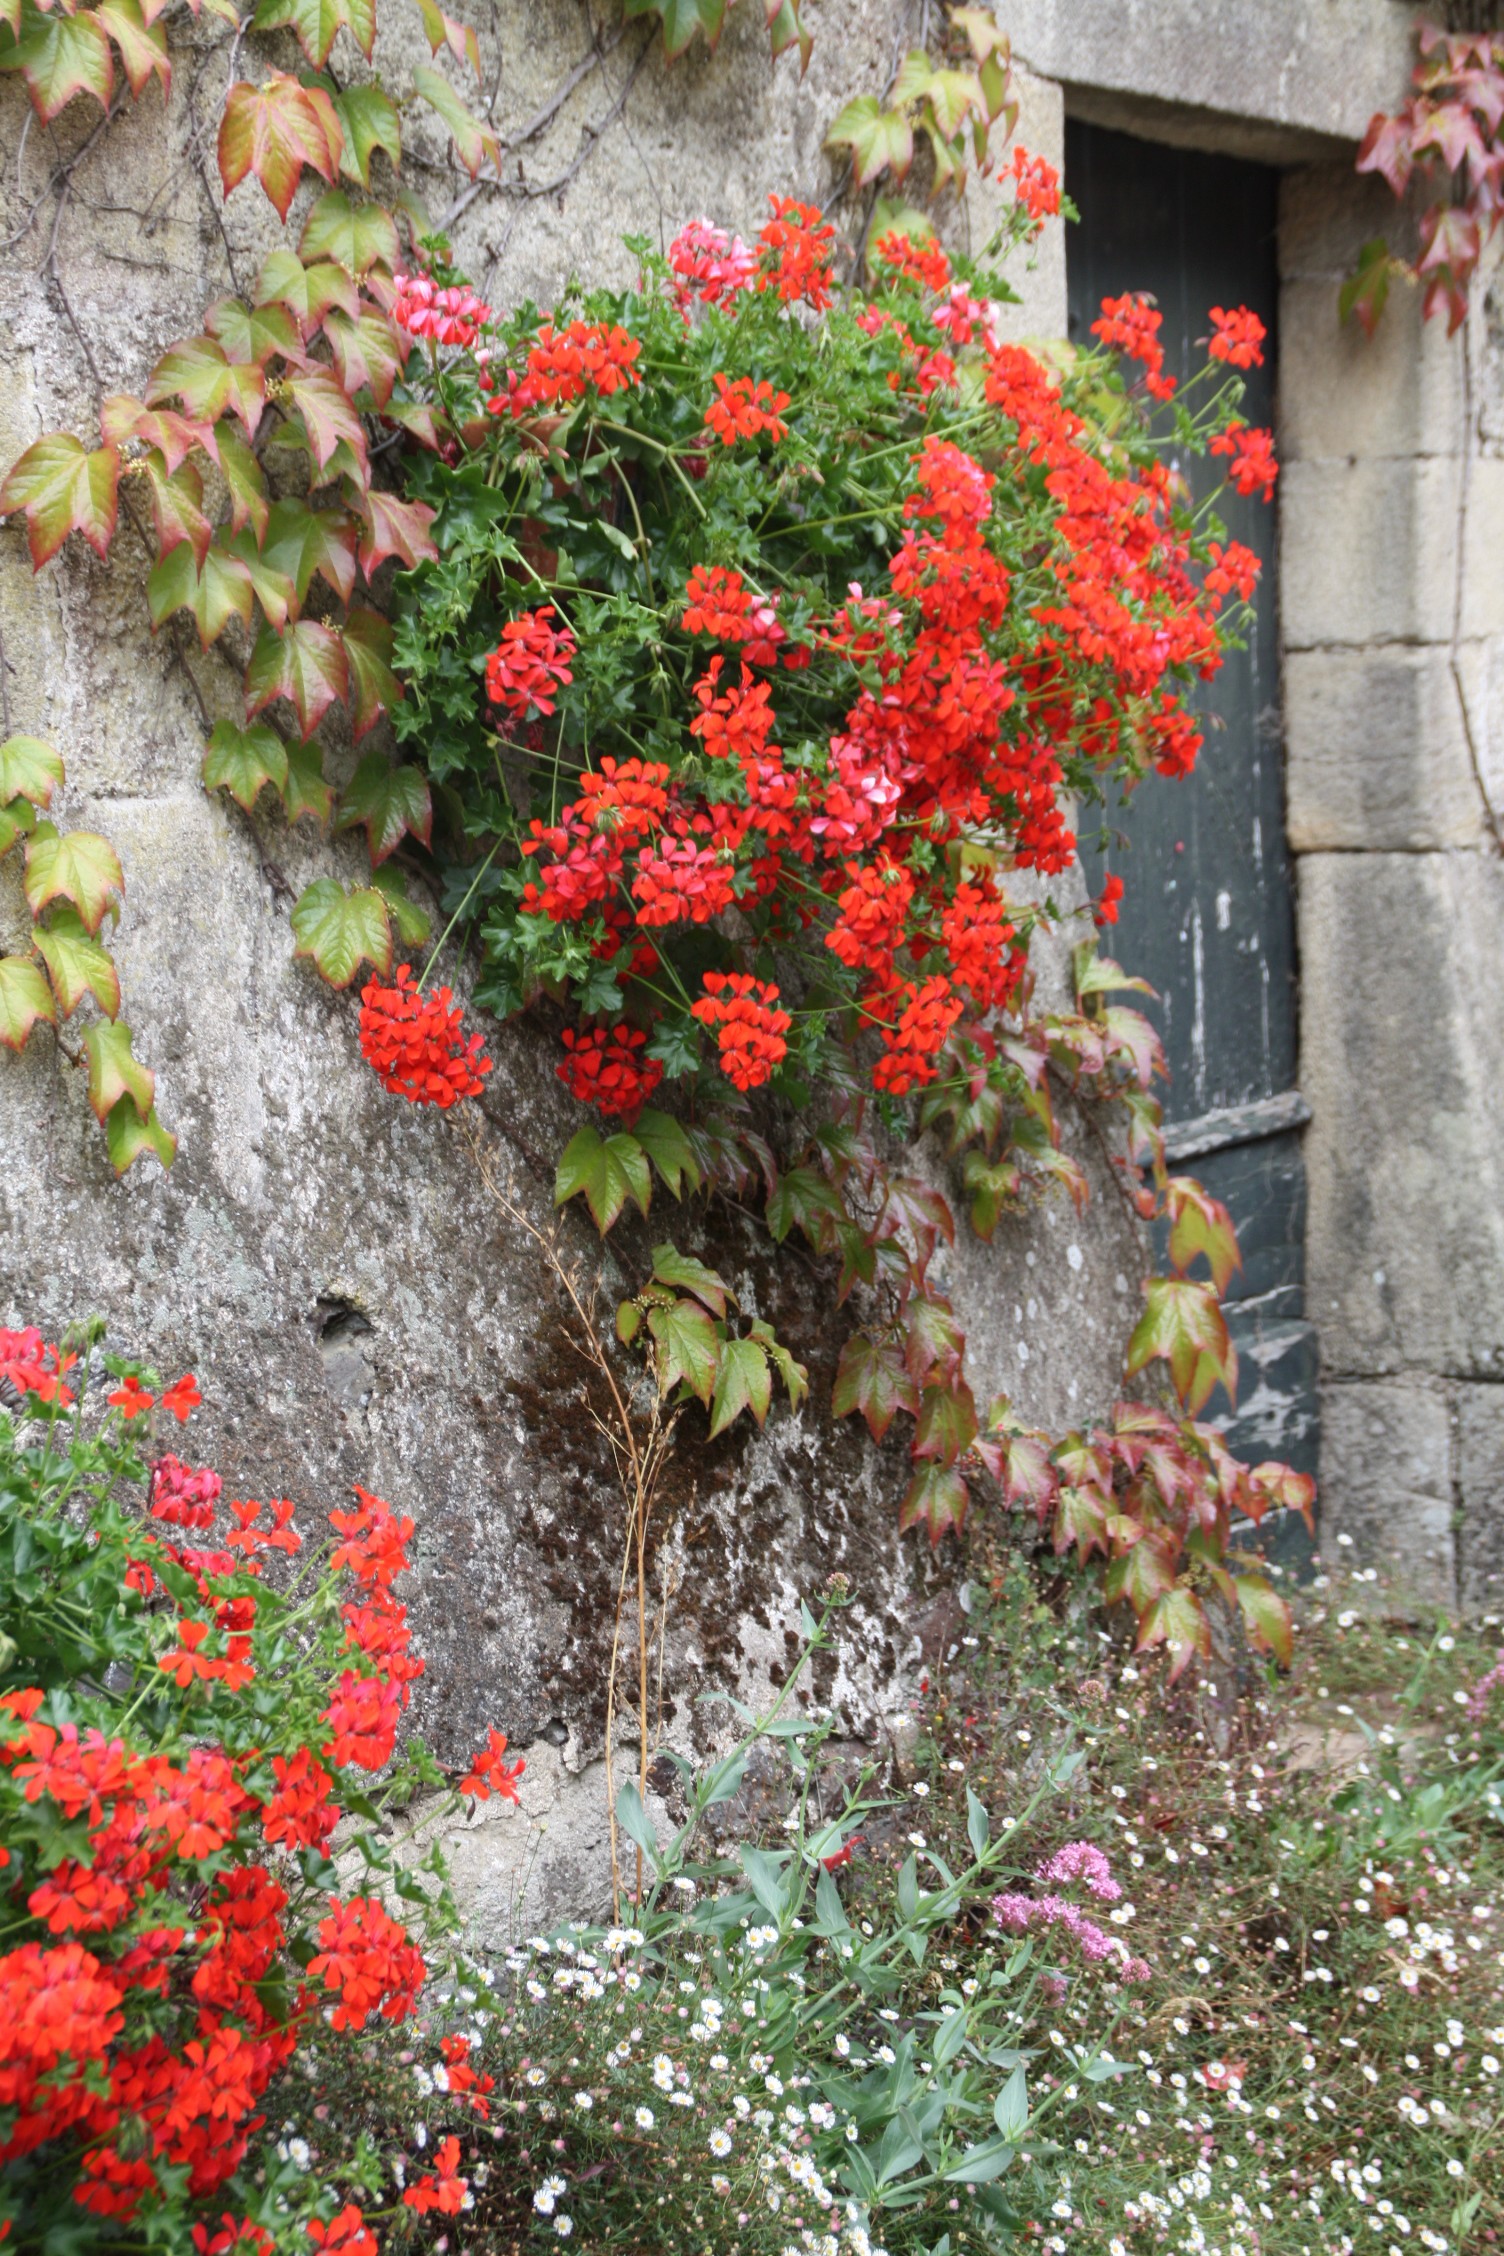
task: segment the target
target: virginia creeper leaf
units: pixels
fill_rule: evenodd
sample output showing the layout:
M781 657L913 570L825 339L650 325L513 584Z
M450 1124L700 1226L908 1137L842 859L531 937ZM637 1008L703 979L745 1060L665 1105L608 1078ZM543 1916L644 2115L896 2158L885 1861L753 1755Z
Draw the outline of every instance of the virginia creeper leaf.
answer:
M79 531L102 558L107 554L116 523L120 455L111 444L89 452L73 435L59 432L36 441L13 465L0 489L0 515L24 511L33 569L39 569L59 550L70 531Z
M192 549L184 543L173 548L150 569L147 584L148 604L154 630L181 608L193 613L203 649L208 650L233 615L248 629L253 617L252 576L243 562L218 545L211 546L197 569Z
M330 706L345 695L348 684L348 668L338 635L317 621L303 620L289 623L279 635L270 625L263 626L245 674L246 718L253 719L279 698L286 698L296 710L302 736L308 739Z
M335 378L325 371L315 370L310 374L293 378L287 384L288 395L301 418L316 468L324 470L342 439L363 466L366 462L366 438L363 423Z
M912 1453L918 1458L933 1458L948 1466L969 1449L978 1432L975 1402L966 1381L953 1377L949 1384L926 1384L922 1393Z
M368 581L386 558L396 555L408 569L437 557L437 550L429 531L436 512L425 503L405 500L373 487L362 499L361 509L365 527L359 541L360 566Z
M853 178L859 187L890 170L895 180L901 180L909 170L913 160L913 132L903 111L886 109L876 95L865 94L847 103L824 137L826 148L848 148L852 154Z
M283 789L283 803L289 822L294 822L307 814L322 827L329 822L333 793L323 775L321 750L317 742L294 742L287 747L287 777Z
M629 19L646 15L661 18L663 45L666 58L671 62L683 53L697 33L702 34L710 48L714 50L723 28L729 0L625 0L624 14Z
M749 1408L759 1427L764 1424L771 1401L772 1376L764 1349L756 1340L737 1338L727 1341L720 1350L711 1405L710 1438L715 1438Z
M899 1524L901 1533L921 1524L928 1530L932 1544L937 1544L943 1534L953 1527L958 1533L964 1522L969 1503L969 1492L965 1482L953 1467L931 1461L921 1465L907 1491L900 1509Z
M725 1318L729 1297L734 1299L720 1276L697 1258L682 1253L669 1242L653 1249L652 1274L658 1282L692 1294L719 1318Z
M349 28L369 60L372 28L369 10L362 7L358 24L348 0L261 0L251 21L254 31L267 31L284 27L292 28L311 66L322 71L339 29Z
M325 877L310 883L294 906L290 921L297 944L294 955L311 959L324 979L336 988L348 987L363 961L384 976L390 968L392 949L390 922L384 897L369 886L349 893L333 878Z
M92 13L69 14L34 14L23 35L0 64L2 68L21 70L37 115L45 123L51 123L76 93L87 92L107 111L113 88L113 64L108 35Z
M1232 1403L1236 1402L1237 1360L1216 1291L1211 1285L1182 1278L1153 1278L1145 1286L1146 1307L1128 1345L1126 1368L1130 1376L1157 1358L1168 1362L1172 1381L1189 1414L1195 1417L1220 1381Z
M254 807L261 791L269 782L281 793L286 787L288 772L287 749L281 737L266 723L257 723L245 728L223 719L215 725L203 758L202 779L206 789L224 788L249 813Z
M703 1178L686 1133L676 1118L648 1107L639 1115L634 1132L666 1187L677 1200L683 1196L683 1184L687 1181L692 1191L699 1188Z
M265 539L270 514L264 476L257 458L238 436L225 427L218 432L218 453L230 500L232 533L249 528L258 544Z
M376 204L353 205L343 191L334 188L319 198L310 212L299 241L298 254L306 263L328 258L357 279L378 263L395 270L400 258L400 245L396 227L389 213Z
M473 28L453 19L431 0L415 0L431 52L436 55L441 45L447 45L458 61L470 63L478 80L482 76L477 39Z
M656 1373L660 1393L666 1397L680 1381L709 1409L722 1347L710 1316L697 1302L681 1298L667 1305L648 1308L646 1322L656 1346Z
M328 95L279 72L258 87L239 81L228 93L218 139L219 169L226 196L253 171L284 223L305 165L332 184L338 172L343 132Z
M1195 1655L1210 1659L1212 1648L1210 1626L1200 1600L1185 1585L1177 1585L1154 1600L1140 1623L1134 1650L1145 1650L1163 1641L1171 1654L1169 1681L1173 1683Z
M154 448L141 460L150 495L160 556L166 556L179 544L186 543L201 570L214 529L203 509L203 482L193 462L185 461L174 471L170 471L164 458Z
M1261 1575L1245 1574L1232 1577L1237 1600L1252 1641L1258 1649L1271 1651L1287 1669L1293 1663L1293 1634L1290 1610L1286 1602Z
M261 551L262 565L285 576L291 582L298 608L305 602L315 572L347 603L353 591L356 573L356 528L344 510L314 509L300 499L279 500L271 509ZM249 564L248 547L240 542L235 549Z
M262 365L275 355L299 364L303 360L301 332L288 310L280 304L266 304L250 307L238 298L223 298L210 308L205 317L205 330L218 340L230 362Z
M558 1163L553 1202L560 1206L573 1196L583 1194L600 1235L606 1235L630 1198L645 1217L651 1195L651 1175L646 1154L636 1138L621 1131L603 1141L593 1126L582 1127L569 1142Z
M277 304L289 310L307 336L316 331L331 308L337 306L354 318L360 310L360 295L353 281L341 268L325 260L308 269L293 251L281 247L268 254L257 279L256 294L259 305Z
M160 1122L154 1106L143 1115L132 1096L128 1093L121 1096L111 1112L105 1125L108 1152L117 1176L121 1176L143 1152L151 1151L165 1169L172 1165L176 1150L176 1138Z
M409 831L427 844L431 833L432 813L427 779L417 767L406 765L394 768L383 753L372 753L362 760L341 794L335 830L365 827L372 864L384 862Z
M775 62L790 46L797 45L800 54L801 78L807 69L814 36L805 26L799 12L804 0L765 0L765 15L770 35L772 55Z
M29 800L18 796L8 804L0 804L0 859L4 858L18 838L29 834L36 827L36 810Z
M483 163L488 162L499 171L499 144L495 132L478 120L447 81L430 66L420 64L413 67L411 76L414 89L435 111L449 131L459 160L472 179L477 176Z
M384 713L400 702L404 693L402 684L389 664L394 632L390 623L373 611L359 607L350 610L342 632L349 676L349 699L354 737L358 741Z
M64 765L60 755L50 744L30 736L16 735L0 744L0 806L23 797L41 811L49 806L54 788L64 783Z
M17 1053L23 1048L35 1023L40 1019L52 1023L56 1016L53 996L40 969L30 957L7 956L0 959L0 1042Z
M140 97L154 72L160 79L164 103L170 94L172 71L167 52L165 26L146 19L138 0L100 0L93 13L116 45L133 97Z
M100 408L100 436L105 443L118 446L130 438L137 438L159 450L169 471L175 471L194 446L200 446L213 457L218 457L218 435L211 425L195 421L173 410L150 408L133 396L120 394L107 397Z
M426 911L410 898L404 873L388 864L372 872L372 884L382 895L399 940L405 947L418 947L431 937L432 920Z
M860 1410L875 1440L881 1441L899 1408L917 1414L919 1403L918 1387L906 1368L900 1348L891 1340L880 1341L859 1330L847 1340L841 1356L832 1397L833 1414L840 1417Z
M809 1395L808 1367L796 1360L776 1337L769 1326L760 1319L754 1319L750 1327L751 1337L761 1345L783 1384L792 1409L797 1410Z
M88 1064L89 1103L103 1126L123 1096L130 1096L143 1120L153 1109L155 1082L154 1073L133 1056L131 1031L123 1024L103 1022L92 1025L84 1032L84 1046Z
M147 401L154 405L176 396L188 415L213 424L228 407L240 419L249 439L253 439L260 422L265 398L265 376L259 365L231 360L219 340L204 335L175 345L160 359L147 384Z
M1209 1194L1200 1183L1189 1177L1174 1177L1165 1186L1166 1213L1172 1224L1169 1241L1169 1258L1176 1269L1184 1274L1198 1254L1207 1261L1218 1296L1224 1295L1235 1271L1243 1266L1235 1227L1226 1205Z
M372 152L378 147L384 150L395 168L401 165L401 132L399 116L392 99L378 83L348 86L333 95L332 101L343 132L342 173L368 187Z
M39 824L28 845L23 891L35 919L52 900L64 899L75 905L89 934L96 933L107 909L125 888L119 859L110 843L100 835L86 832L59 834L50 823Z
M34 925L33 942L45 962L64 1018L70 1017L87 992L91 995L111 1020L120 1008L120 980L111 956L99 940L88 931L76 911L62 905L54 910L47 924Z

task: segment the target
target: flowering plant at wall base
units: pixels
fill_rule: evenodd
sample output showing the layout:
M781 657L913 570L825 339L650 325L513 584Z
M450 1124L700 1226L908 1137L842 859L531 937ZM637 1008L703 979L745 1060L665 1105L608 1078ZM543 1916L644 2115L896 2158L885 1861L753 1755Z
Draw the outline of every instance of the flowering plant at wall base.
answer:
M449 1783L418 1741L395 1750L412 1683L422 1671L395 1590L413 1523L364 1490L329 1518L337 1541L307 1564L289 1501L227 1500L219 1477L163 1447L162 1418L185 1423L200 1398L191 1376L163 1389L154 1373L97 1352L98 1324L49 1346L35 1330L0 1332L0 1889L6 1904L0 1987L7 2036L0 2076L0 2237L26 2248L99 2245L376 2252L382 2173L353 2139L338 2166L312 2180L270 2142L264 2109L293 2057L360 2048L380 2026L411 2022L421 1988L448 1970L455 1919L437 1852L405 1868L393 1850L392 1813ZM414 2038L442 2071L454 2115L484 2122L488 2084L469 2065L468 2039L425 2029ZM459 1780L455 1802L516 1797L519 1770L496 1731Z

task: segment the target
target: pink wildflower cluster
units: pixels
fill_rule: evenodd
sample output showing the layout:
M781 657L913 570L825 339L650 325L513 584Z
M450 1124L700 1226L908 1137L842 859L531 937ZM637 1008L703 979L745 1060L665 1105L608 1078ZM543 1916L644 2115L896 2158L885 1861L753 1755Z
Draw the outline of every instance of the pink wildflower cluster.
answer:
M1102 1850L1090 1843L1079 1841L1068 1843L1037 1867L1035 1876L1040 1882L1066 1885L1078 1880L1101 1901L1113 1902L1121 1899L1122 1887L1111 1875L1108 1859Z
M1467 1713L1470 1722L1476 1723L1481 1721L1492 1693L1504 1686L1504 1651L1501 1652L1495 1665L1474 1687L1467 1700Z
M1066 1899L1049 1893L1035 1898L1017 1892L1003 1892L992 1899L992 1910L999 1925L1008 1931L1022 1934L1034 1926L1063 1928L1079 1946L1082 1955L1088 1962L1101 1963L1116 1958L1119 1978L1125 1982L1147 1980L1150 1970L1146 1961L1129 1955L1125 1944L1110 1936Z

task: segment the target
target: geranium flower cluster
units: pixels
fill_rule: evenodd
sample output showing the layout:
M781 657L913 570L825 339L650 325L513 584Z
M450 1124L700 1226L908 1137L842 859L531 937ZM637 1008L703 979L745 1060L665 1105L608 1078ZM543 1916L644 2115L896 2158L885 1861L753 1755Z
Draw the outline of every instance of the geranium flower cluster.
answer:
M816 209L780 197L752 244L695 220L627 293L588 297L569 320L520 315L465 392L457 363L435 381L455 429L479 429L470 402L491 391L484 474L522 561L502 583L477 573L472 604L446 598L427 676L418 580L405 729L445 724L457 675L484 667L486 694L462 749L443 755L496 804L497 756L511 763L501 821L518 853L486 918L483 999L575 998L559 1077L606 1116L630 1122L660 1080L701 1075L744 1096L790 1072L821 1074L842 1042L867 1086L894 1100L999 1056L995 1024L1016 1009L1037 911L1019 905L1015 871L1060 881L1076 864L1072 797L1194 768L1202 745L1186 694L1220 664L1223 612L1240 621L1258 560L1182 510L1165 452L1104 353L1081 385L1007 340L986 280L931 239L888 231L872 249L873 297L834 303L834 232ZM1238 369L1257 358L1262 326L1245 307L1212 311L1211 367L1221 384L1199 422L1175 395L1153 303L1133 293L1105 302L1096 335L1142 368L1151 403L1173 403L1176 444L1225 449L1238 493L1269 489L1268 436L1237 424ZM1010 177L1030 228L1060 209L1054 169L1018 149ZM1126 401L1109 434L1088 419L1114 382ZM1109 887L1094 912L1110 922L1118 893Z
M56 1355L28 1333L21 1413L0 1412L0 1480L8 1505L57 1528L55 1489L89 1501L88 1521L49 1554L67 1609L97 1624L113 1658L69 1679L62 1638L42 1634L38 1677L0 1694L0 1873L7 1909L0 2000L7 2031L0 2081L0 2234L32 2247L76 2231L84 2210L112 2234L188 2232L198 2248L270 2247L269 2213L251 2165L266 2093L321 2010L336 2033L409 2018L430 1970L424 1946L373 1891L348 1893L324 1851L341 1817L341 1772L385 1769L421 1663L393 1585L406 1567L413 1522L359 1488L352 1508L330 1515L339 1541L322 1575L290 1597L262 1575L263 1556L299 1549L290 1504L226 1500L217 1474L166 1455L144 1468L131 1436L151 1387L125 1372L98 1431L46 1456L25 1449L27 1419L57 1417ZM308 2245L352 2251L375 2247L358 2209L309 2186ZM494 1731L462 1784L470 1796L516 1799L519 1764L504 1764L505 1739ZM483 2119L485 2086L460 2039L445 2086ZM122 1508L117 1492L146 1474L143 1505ZM384 1862L379 1837L365 1835L367 1870ZM188 1378L164 1397L187 1414ZM279 1697L247 1704L271 1680Z
M464 1097L479 1095L494 1061L482 1054L480 1035L463 1036L461 1009L452 1006L452 991L444 985L425 993L415 985L409 965L401 965L392 985L373 979L362 988L360 1042L362 1054L388 1090L418 1104L433 1103L446 1110Z

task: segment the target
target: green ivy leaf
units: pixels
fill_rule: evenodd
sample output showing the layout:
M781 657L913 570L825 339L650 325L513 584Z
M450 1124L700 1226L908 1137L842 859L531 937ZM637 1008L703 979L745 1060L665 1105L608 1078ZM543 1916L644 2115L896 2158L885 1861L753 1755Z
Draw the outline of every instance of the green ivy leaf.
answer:
M87 92L107 111L113 88L113 63L107 34L92 14L69 15L33 12L23 35L0 64L0 68L21 70L35 110L44 125L51 122L77 93Z
M402 144L399 114L391 98L378 83L348 86L333 94L332 101L343 131L342 170L346 177L357 179L364 188L369 186L370 160L375 148L383 149L396 169L400 167Z
M450 133L459 161L473 180L477 176L483 163L488 162L499 171L499 144L495 132L478 120L445 79L430 66L420 64L413 67L411 77L414 91L433 108Z
M450 17L432 0L415 0L431 52L436 55L441 45L447 45L458 61L470 63L477 80L482 76L478 45L474 29Z
M681 1124L671 1116L653 1108L645 1108L635 1124L635 1133L667 1188L676 1199L682 1198L686 1180L691 1191L698 1190L703 1179L688 1138Z
M657 1282L694 1295L719 1318L725 1318L728 1298L735 1299L718 1274L696 1258L682 1253L669 1242L653 1248L652 1273Z
M148 574L147 595L154 631L178 610L187 609L195 620L203 650L207 650L234 616L249 630L253 615L252 575L243 562L216 544L208 549L201 566L196 564L192 547L180 543L157 561Z
M830 127L825 138L825 148L847 148L851 151L854 181L860 187L890 170L896 182L905 176L913 161L913 130L903 110L887 110L875 95L865 94L848 103Z
M1252 1641L1257 1649L1271 1651L1286 1669L1293 1664L1293 1626L1289 1606L1264 1577L1256 1574L1242 1574L1231 1577L1238 1604Z
M106 911L125 889L122 868L113 847L101 835L85 832L59 834L51 823L39 823L28 845L24 883L26 898L34 919L55 899L69 900L78 911L89 934L97 931Z
M624 15L629 20L645 15L661 19L664 55L670 63L683 53L697 33L701 34L712 51L720 39L729 0L625 0Z
M1163 1641L1171 1654L1170 1683L1174 1682L1195 1655L1209 1660L1212 1650L1210 1626L1200 1600L1186 1587L1180 1584L1156 1597L1142 1617L1134 1650L1145 1650Z
M141 1154L150 1150L165 1170L172 1165L176 1150L176 1137L163 1127L153 1105L144 1115L129 1093L119 1097L105 1124L107 1147L117 1177L123 1175Z
M23 1048L35 1023L39 1020L55 1023L55 1007L52 994L41 971L31 957L7 956L0 959L0 1042L17 1053Z
M386 901L374 887L365 887L348 894L336 879L325 877L310 883L294 906L290 920L296 941L295 956L311 958L324 980L338 988L348 987L363 961L383 976L389 972L392 954L391 930Z
M253 810L262 789L269 783L284 793L288 775L287 749L281 737L268 724L260 723L243 728L232 722L220 721L213 729L203 758L202 779L206 789L225 788L247 813Z
M30 835L35 828L37 819L36 809L28 799L19 797L6 805L0 805L0 861L4 858L19 837Z
M373 870L371 882L385 900L392 923L401 944L407 947L419 947L431 938L432 921L428 913L409 897L405 874L388 864Z
M301 620L289 623L281 634L263 624L245 676L247 716L251 719L282 697L295 708L304 740L309 737L331 705L346 695L349 673L339 636L317 621Z
M766 1354L759 1342L749 1338L728 1340L720 1349L711 1408L710 1438L714 1439L749 1408L759 1427L764 1424L771 1401L772 1376Z
M965 1482L953 1467L931 1461L922 1465L911 1482L900 1509L899 1524L901 1533L921 1524L928 1530L932 1544L938 1544L943 1534L952 1529L959 1532L964 1523L969 1503L969 1492Z
M303 357L301 332L287 310L279 305L247 306L240 298L225 298L216 302L205 315L205 330L218 340L229 362L260 366L275 356L299 363Z
M333 795L323 773L321 748L314 742L305 741L287 746L287 777L282 789L284 808L290 823L310 815L321 827L327 824L331 814Z
M353 733L357 741L387 712L400 702L405 691L388 663L394 640L391 624L371 610L359 607L351 610L344 625L342 639L348 667L349 691ZM426 828L421 834L427 843Z
M75 910L58 906L46 924L34 926L33 941L46 964L64 1019L71 1015L88 992L111 1020L121 1007L119 977L109 952L92 936Z
M34 808L44 811L50 804L53 790L64 783L64 762L51 744L32 737L17 735L0 744L0 805L5 805L19 797L29 801Z
M59 549L70 532L78 531L102 558L107 555L116 524L120 455L113 445L89 451L70 433L57 433L38 440L13 465L0 488L0 516L23 510L33 568L39 570ZM58 18L60 24L87 22L88 18Z
M970 1448L978 1433L976 1408L970 1387L956 1374L941 1384L928 1384L923 1388L912 1452L918 1458L934 1458L944 1465L951 1465Z
M303 85L287 74L275 73L259 86L240 81L228 91L218 137L218 165L226 196L251 172L256 176L284 224L305 165L332 184L338 172L343 132L327 93Z
M561 1156L556 1174L554 1201L559 1206L574 1196L583 1194L600 1235L606 1235L630 1199L646 1217L651 1193L651 1176L646 1153L635 1137L620 1131L603 1141L593 1126L585 1125L574 1135Z
M372 864L384 862L409 831L427 845L431 833L432 811L427 781L421 770L412 766L392 767L384 754L374 753L363 759L341 794L335 831L365 827Z
M152 1115L155 1083L154 1073L133 1056L131 1031L119 1021L93 1024L83 1034L88 1067L89 1102L102 1126L108 1126L109 1119L122 1098L129 1096L134 1102L138 1116L144 1121Z
M657 1347L656 1370L660 1393L666 1397L678 1383L684 1383L706 1408L710 1408L722 1346L710 1315L696 1302L680 1298L666 1306L650 1307L647 1312L647 1325Z
M1146 1308L1129 1342L1125 1369L1130 1377L1156 1358L1167 1361L1173 1383L1190 1416L1196 1416L1220 1381L1235 1407L1237 1382L1237 1358L1214 1286L1182 1278L1153 1278L1145 1286Z

